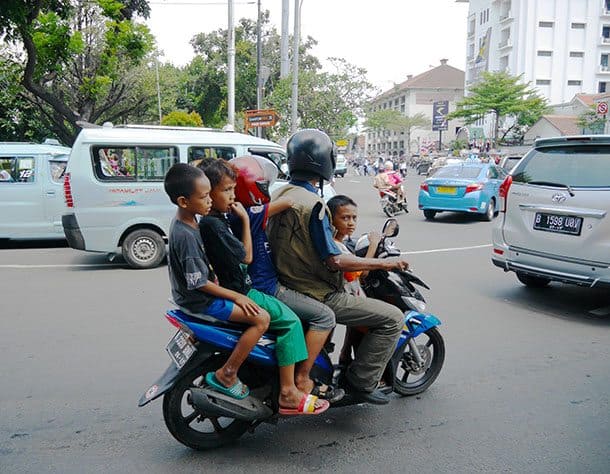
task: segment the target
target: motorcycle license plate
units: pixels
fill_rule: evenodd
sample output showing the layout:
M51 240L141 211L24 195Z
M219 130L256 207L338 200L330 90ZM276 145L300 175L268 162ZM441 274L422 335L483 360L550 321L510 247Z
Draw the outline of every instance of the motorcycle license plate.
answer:
M166 347L166 350L177 368L181 369L193 355L196 351L196 347L191 342L188 334L180 330L172 337Z
M541 213L536 213L535 216L533 228L536 230L579 236L581 232L583 220L582 217Z
M454 195L458 192L456 187L448 186L438 186L436 189L437 193L442 194L447 194Z

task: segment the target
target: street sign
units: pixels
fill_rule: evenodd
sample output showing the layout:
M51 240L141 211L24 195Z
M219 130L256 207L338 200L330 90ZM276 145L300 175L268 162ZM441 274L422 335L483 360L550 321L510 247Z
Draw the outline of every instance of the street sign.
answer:
M606 115L608 112L608 103L606 102L601 102L597 103L597 114L602 115Z
M271 109L262 109L260 110L247 110L245 113L245 127L247 132L250 128L261 127L267 127L274 126L279 120L279 116L275 110Z
M449 112L449 101L439 101L433 102L432 123L432 131L444 131L448 130L448 122L446 116Z
M339 147L347 147L348 143L347 139L340 139L336 141L336 146Z

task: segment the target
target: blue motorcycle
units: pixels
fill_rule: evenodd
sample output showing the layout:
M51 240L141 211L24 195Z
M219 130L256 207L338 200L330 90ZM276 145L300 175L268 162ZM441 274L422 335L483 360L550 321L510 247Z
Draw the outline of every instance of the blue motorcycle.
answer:
M274 352L275 340L273 334L264 334L239 371L239 378L250 387L250 395L241 401L215 391L206 385L204 375L221 367L229 356L241 334L242 326L199 315L191 315L183 310L174 309L167 312L165 318L179 330L167 345L166 349L172 361L166 371L140 398L138 406L143 406L163 395L163 416L168 430L182 444L197 450L215 448L235 440L247 431L253 432L260 423L277 423L279 390L277 363ZM425 300L415 285L429 289L427 285L410 271L375 271L369 273L362 286L368 297L380 299L398 306L405 314L404 327L394 353L388 363L380 384L385 393L395 392L403 396L412 396L425 391L437 378L444 362L445 350L443 338L437 328L442 323L434 316L425 312ZM333 344L328 344L318 357L310 375L318 382L336 385L341 379L344 367L333 365L329 356ZM390 239L398 234L399 227L396 219L389 219L384 226L382 239L376 252L378 259L401 255ZM365 255L368 248L368 239L365 234L356 242L354 249L357 255ZM348 394L330 408L359 403Z

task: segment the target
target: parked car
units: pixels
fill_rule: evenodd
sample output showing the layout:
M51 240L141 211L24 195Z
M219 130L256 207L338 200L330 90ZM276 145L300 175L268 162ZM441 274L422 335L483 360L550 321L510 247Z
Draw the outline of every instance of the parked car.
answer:
M447 211L482 214L486 220L491 221L495 215L498 201L499 188L506 175L504 170L491 163L473 163L466 162L459 164L451 164L437 170L434 175L426 179L420 186L418 205L423 212L426 219L431 220L440 212Z
M610 136L581 136L537 140L533 149L528 152L501 185L500 216L492 232L493 240L492 263L506 271L513 271L522 283L531 287L543 287L554 281L593 287L610 286Z
M507 155L502 158L500 162L500 166L507 172L505 173L510 173L514 167L518 164L522 157L522 155Z
M61 146L56 140L46 140L44 144L4 142L0 144L0 239L26 240L31 239L64 239L61 217L66 208L62 193L63 174L67 164L70 148Z
M347 162L345 156L342 154L338 154L336 160L336 165L334 173L335 177L336 176L344 177L347 171Z

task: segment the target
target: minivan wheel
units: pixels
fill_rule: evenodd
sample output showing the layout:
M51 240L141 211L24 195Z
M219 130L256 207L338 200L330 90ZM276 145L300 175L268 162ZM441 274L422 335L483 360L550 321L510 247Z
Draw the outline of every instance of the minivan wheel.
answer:
M549 285L550 280L545 278L533 276L520 272L516 272L516 275L519 281L528 287L533 288L543 288Z
M436 212L437 211L431 210L424 210L423 212L426 220L432 220L435 218Z
M165 256L165 243L162 237L156 231L149 229L137 229L128 234L124 240L122 246L122 254L126 261L132 268L141 269L153 268L158 266L162 261Z

